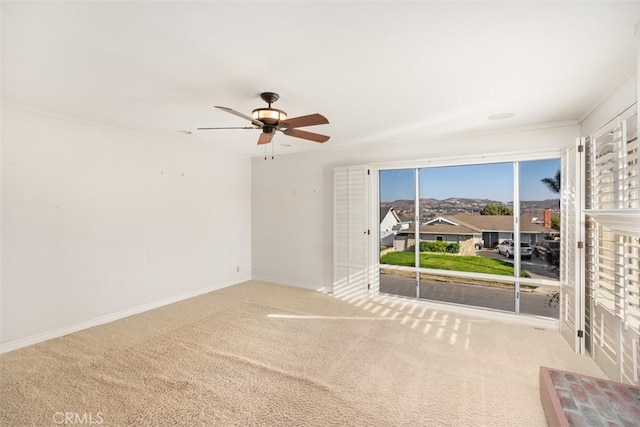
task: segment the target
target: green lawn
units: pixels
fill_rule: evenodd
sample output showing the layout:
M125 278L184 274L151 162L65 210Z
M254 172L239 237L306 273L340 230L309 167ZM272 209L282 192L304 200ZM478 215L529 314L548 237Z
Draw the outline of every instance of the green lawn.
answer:
M420 254L420 267L424 268L493 274L509 276L514 276L514 265L504 261L476 256L463 256L423 254ZM391 252L381 257L381 263L386 264L405 266L414 266L415 254L410 252ZM523 271L524 278L529 276Z

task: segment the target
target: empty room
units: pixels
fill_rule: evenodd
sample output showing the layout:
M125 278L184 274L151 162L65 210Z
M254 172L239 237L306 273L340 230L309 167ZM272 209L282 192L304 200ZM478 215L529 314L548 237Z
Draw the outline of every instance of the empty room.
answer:
M2 85L0 211L0 425L9 427L70 425L129 426L635 426L640 416L640 211L637 108L640 55L640 4L636 1L295 1L4 1L0 2Z

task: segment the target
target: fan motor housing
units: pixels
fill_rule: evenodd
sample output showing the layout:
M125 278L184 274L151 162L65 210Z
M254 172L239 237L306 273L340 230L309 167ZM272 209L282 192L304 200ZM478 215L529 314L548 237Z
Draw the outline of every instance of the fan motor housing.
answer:
M264 92L260 94L261 99L262 99L269 104L275 103L279 98L279 94L272 92Z

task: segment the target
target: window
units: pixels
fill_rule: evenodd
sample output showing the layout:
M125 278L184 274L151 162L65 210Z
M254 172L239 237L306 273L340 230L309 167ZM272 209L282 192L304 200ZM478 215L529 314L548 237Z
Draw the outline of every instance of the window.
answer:
M638 171L639 165L636 110L633 106L585 141L585 205L586 223L585 262L585 288L586 348L609 376L625 382L638 384L640 372L638 365L640 346L640 219L639 175Z
M638 155L637 118L634 109L626 112L594 136L586 140L586 212L588 216L588 247L587 268L590 273L587 280L595 305L599 305L621 320L627 326L631 325L636 329L640 328L640 300L638 286L638 235L638 222L633 220L633 213L640 208L640 201L638 193Z
M495 309L558 318L558 308L552 293L558 288L557 251L550 247L548 256L538 255L537 245L554 240L558 233L559 224L551 219L559 216L559 195L548 188L543 180L559 178L560 162L558 158L536 160L421 167L387 170L379 169L380 235L380 291L384 293ZM391 208L397 215L394 231L391 235L382 224Z

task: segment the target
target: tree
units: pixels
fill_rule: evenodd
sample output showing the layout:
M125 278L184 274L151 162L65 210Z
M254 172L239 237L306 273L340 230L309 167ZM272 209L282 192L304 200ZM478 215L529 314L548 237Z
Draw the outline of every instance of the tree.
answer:
M553 178L549 178L549 177L541 179L541 182L552 192L559 194L561 190L561 172L559 168Z
M560 230L560 218L556 216L555 216L551 218L551 227L556 230Z
M486 204L480 212L481 215L513 215L512 209L505 205L497 204Z

